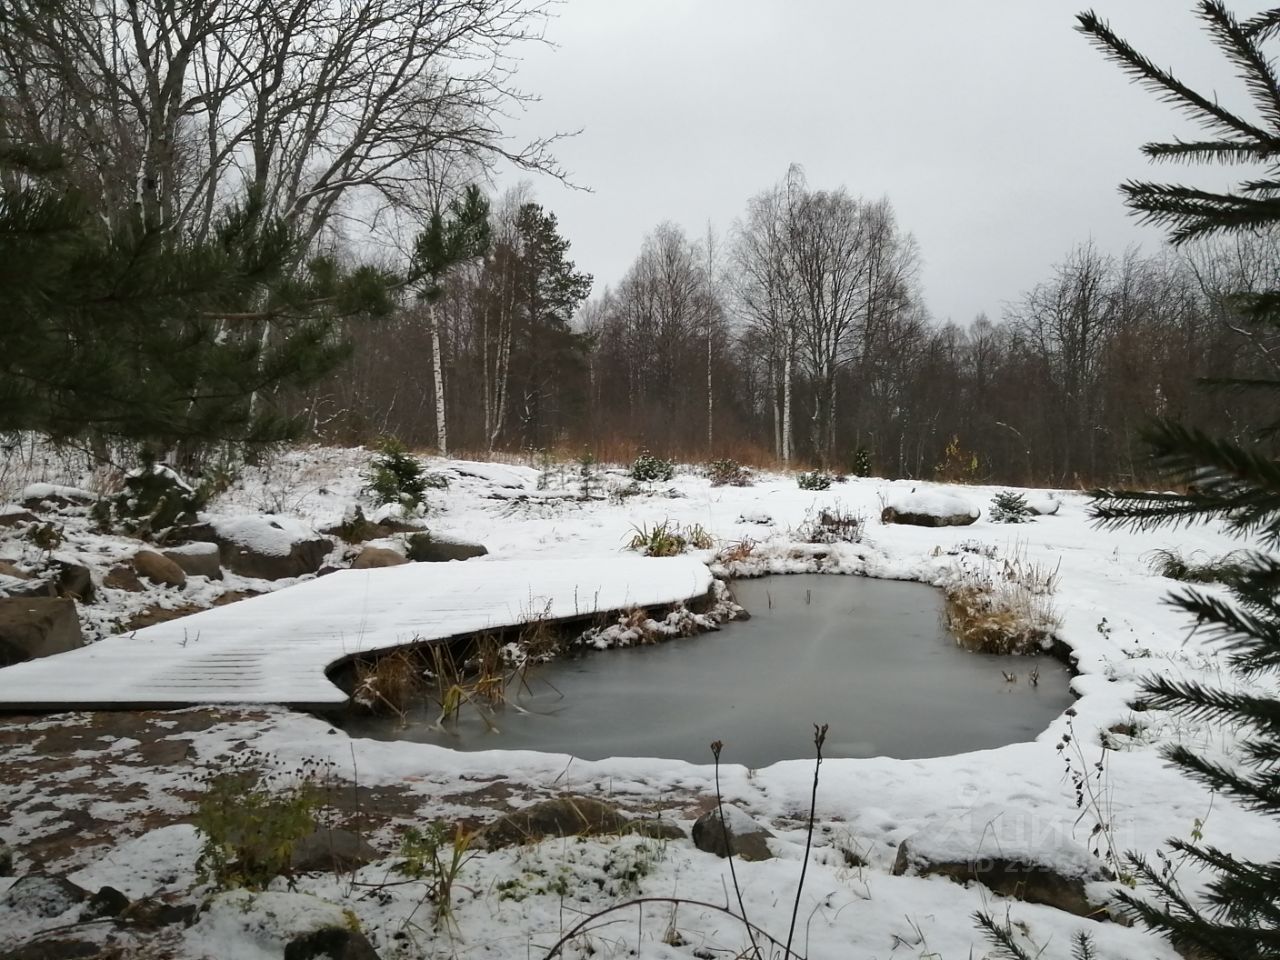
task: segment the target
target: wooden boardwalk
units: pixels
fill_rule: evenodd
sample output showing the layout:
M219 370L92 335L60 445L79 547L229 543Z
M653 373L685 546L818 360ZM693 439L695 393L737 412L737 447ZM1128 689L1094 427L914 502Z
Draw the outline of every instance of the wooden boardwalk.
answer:
M313 709L339 707L347 698L326 676L326 668L349 655L514 625L542 616L561 619L632 607L667 604L704 595L712 581L706 565L687 558L652 559L632 557L584 560L482 561L407 565L362 571L341 571L268 594L100 641L81 649L0 669L0 710L135 709L219 703L278 703Z

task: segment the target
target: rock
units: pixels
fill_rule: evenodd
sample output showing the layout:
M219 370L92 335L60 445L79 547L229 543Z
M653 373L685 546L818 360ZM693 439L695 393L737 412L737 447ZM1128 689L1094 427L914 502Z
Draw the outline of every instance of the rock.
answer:
M178 924L189 926L194 922L200 910L196 904L170 904L154 898L144 898L133 903L128 910L128 919L134 926L151 929Z
M13 910L44 918L58 917L85 901L89 893L64 877L37 873L27 875L17 880L0 899L0 904Z
M0 596L25 599L34 598L57 598L57 587L53 580L42 577L36 578L32 577L24 580L14 578L4 582L0 589Z
M0 576L10 577L22 580L29 580L34 576L30 573L21 569L15 561L7 560L0 560Z
M73 487L46 483L35 483L27 486L20 495L22 506L29 511L77 506L87 506L96 502L98 498L94 493Z
M566 796L543 801L500 818L481 830L477 840L484 847L491 850L513 845L539 841L548 837L587 836L614 834L634 834L661 839L680 839L685 835L678 826L667 821L631 818L615 805L598 799L578 796Z
M987 806L901 841L892 871L894 875L942 876L962 884L975 880L994 892L1028 902L1043 904L1084 917L1105 918L1106 909L1087 900L1086 883L1108 879L1100 864L1085 849L1046 834L1042 822L1030 813Z
M78 615L73 601L65 598L37 597L0 599L0 667L68 651L84 645Z
M391 548L372 546L365 546L352 564L350 569L371 569L405 564L409 562L407 558Z
M697 848L723 858L727 856L731 845L733 854L743 860L754 861L772 859L774 855L766 841L774 835L738 808L725 804L724 808L724 822L722 822L719 809L714 809L703 815L694 823L692 831L693 842Z
M296 842L291 857L291 868L298 872L335 872L348 871L367 864L379 858L378 852L360 836L347 830L321 828L303 837Z
M63 560L56 560L55 565L59 571L57 578L57 592L59 596L66 597L84 603L92 603L95 599L95 590L89 568L81 564Z
M161 554L151 550L141 550L133 557L132 564L137 574L161 585L182 588L186 582L186 574L178 564Z
M13 875L14 863L14 851L12 847L4 843L0 843L0 877L9 877Z
M15 562L4 560L0 562L0 596L15 598L48 597L58 596L57 586L52 580L44 576L39 577L18 567Z
M16 526L20 524L33 523L39 522L38 517L34 514L25 510L11 510L0 514L0 528Z
M140 592L145 589L136 572L130 565L120 564L111 568L104 577L102 585L106 588L131 592Z
M188 576L203 576L213 580L220 580L223 576L220 560L220 550L216 543L197 541L190 543L166 548L161 551L161 555L175 564Z
M171 539L217 543L222 567L240 576L271 580L290 578L317 573L334 546L332 542L294 519L280 516L264 515L232 518L222 517L209 522L174 527Z
M322 528L320 532L329 536L334 536L346 542L354 544L389 537L399 533L410 533L422 530L422 524L414 520L403 520L392 517L386 517L375 522L365 517L362 508L357 506L352 515L345 518L342 522Z
M1033 515L1040 516L1051 516L1056 514L1061 506L1061 501L1050 495L1027 495L1025 499L1027 511Z
M896 495L890 498L881 515L881 522L887 524L895 523L929 527L960 526L972 524L979 518L981 511L963 498L938 490L913 491L909 493Z
M362 933L339 927L329 927L298 936L286 945L284 954L285 960L380 960L379 956Z
M409 535L408 539L408 558L415 562L444 562L456 560L461 561L489 554L487 548L482 545L447 539L436 538L426 532Z
M131 902L127 896L116 888L109 886L103 886L98 891L90 897L81 914L81 920L87 920L111 917L119 917L129 909Z
M0 953L0 960L96 960L117 957L117 953L92 942L76 940L58 940L40 939L9 951Z

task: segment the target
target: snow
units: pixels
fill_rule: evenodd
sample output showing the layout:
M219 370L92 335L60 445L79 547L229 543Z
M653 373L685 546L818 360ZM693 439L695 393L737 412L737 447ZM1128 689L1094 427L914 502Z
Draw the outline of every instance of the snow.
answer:
M71 500L81 500L89 502L98 500L98 495L90 491L75 486L42 482L28 484L20 493L18 499L24 501L50 499L59 497Z
M897 491L886 500L886 506L900 513L917 514L934 517L945 517L963 515L977 518L980 514L980 510L965 498L935 486L923 487L905 492Z
M800 490L793 476L762 472L754 486L714 488L703 478L681 471L666 490L603 498L627 482L606 477L599 500L580 501L574 483L538 492L533 468L495 463L488 480L469 462L428 458L426 469L460 477L445 491L431 491L424 526L486 545L489 558L338 573L250 600L138 632L48 661L90 664L98 692L146 683L156 660L198 664L215 632L243 633L235 649L254 664L307 662L397 639L421 626L413 618L427 608L442 626L539 606L530 595L563 573L565 584L630 584L633 595L661 575L614 576L615 564L642 563L623 547L636 526L662 521L705 526L721 546L752 544L743 558L727 564L708 552L670 568L748 573L813 571L944 582L965 562L1017 559L1057 570L1058 637L1074 654L1076 703L1032 741L990 750L925 760L827 759L820 768L812 855L801 900L797 935L808 958L982 956L990 952L969 918L978 908L1011 918L1030 954L1066 958L1073 933L1091 931L1099 958L1177 958L1170 946L1137 928L1097 923L938 878L890 875L901 841L963 853L1017 853L1065 872L1105 863L1089 851L1094 826L1104 821L1116 848L1154 856L1169 837L1187 837L1199 821L1204 841L1235 855L1280 858L1280 833L1269 820L1199 786L1168 765L1160 750L1178 742L1227 763L1242 755L1234 731L1157 711L1131 712L1140 679L1153 673L1259 692L1273 687L1232 677L1223 654L1162 601L1172 585L1149 570L1148 555L1161 547L1218 556L1244 544L1209 526L1135 533L1095 528L1083 493L1055 490L1058 514L1032 524L930 528L878 524L882 506L913 510L919 501L971 511L1005 488L855 478L820 492ZM382 956L481 956L504 960L537 957L583 914L639 894L734 902L728 864L682 840L659 843L635 837L556 841L476 854L461 870L450 931L434 935L422 883L386 887L386 898L361 895L391 876L400 837L395 824L370 839L384 856L351 878L316 875L297 878L306 901L222 897L190 932L177 956L280 957L288 929L334 919L338 906L352 909ZM415 812L404 821L488 820L504 809L566 792L612 799L632 812L674 820L687 830L716 794L714 767L634 756L587 762L571 756L499 749L464 753L426 744L353 739L316 717L269 706L190 735L195 765L216 771L227 753L249 744L287 768L324 760L363 789L407 792ZM753 770L734 762L731 728L717 777L726 803L773 831L776 860L734 865L752 922L785 938L805 847L814 765L797 759ZM253 470L210 506L217 517L248 519L267 512L311 530L357 501L368 452L309 448ZM211 892L192 885L199 838L189 826L135 827L141 808L129 807L115 843L68 854L77 882L202 899ZM614 921L568 949L567 957L636 955L687 960L693 949L740 951L744 932L723 914L685 905L675 911L654 905L610 916ZM190 783L127 762L132 750L81 761L52 779L15 788L0 838L21 850L25 837L58 828L60 812L30 808L35 797L59 797L69 777L113 775L145 786L145 808L188 816ZM837 504L869 518L860 544L797 544L790 535L816 510ZM93 535L67 519L68 545L106 565L130 549L129 541ZM26 724L7 750L20 765L41 729L81 719L63 716ZM1078 805L1070 771L1093 774L1101 761L1099 798ZM803 703L765 703L781 722L806 728L814 721ZM1 701L26 684L28 664L0 670ZM114 596L81 614L105 619L136 599ZM90 652L116 644L137 652L129 660L94 660ZM1136 737L1112 735L1105 754L1099 736L1116 724L1133 723ZM1206 878L1184 869L1178 880L1194 895ZM482 582L490 596L468 609L467 592ZM688 944L674 948L662 940L670 925ZM279 694L285 681L264 675L259 684ZM832 740L857 738L857 731L831 730ZM0 918L0 948L13 935ZM625 866L643 864L631 882ZM443 596L457 609L432 607Z
M214 895L198 922L187 931L185 938L186 957L219 960L233 955L237 960L279 960L288 942L299 935L330 927L347 927L348 919L340 907L308 894L270 891L254 895L244 891L232 891ZM234 954L227 950L228 943L236 944Z
M1029 864L1047 864L1065 878L1097 879L1101 876L1100 863L1081 842L1061 832L1030 809L1001 804L980 804L958 815L932 824L929 829L906 838L909 862L913 865L931 862L966 862L987 859L1001 859Z
M271 593L107 639L77 650L16 665L0 671L0 706L6 709L63 707L184 705L194 703L287 703L314 707L342 705L347 697L326 677L326 668L349 655L514 625L538 618L586 617L598 612L671 603L704 595L713 581L705 564L686 558L617 557L602 561L505 561L407 565L371 570L344 570Z
M219 554L219 549L217 543L195 541L191 543L164 547L166 554L174 554L191 557L198 557L215 556Z
M220 516L215 514L206 518L219 536L262 555L287 556L295 544L318 536L313 526L291 517L274 514L259 516Z

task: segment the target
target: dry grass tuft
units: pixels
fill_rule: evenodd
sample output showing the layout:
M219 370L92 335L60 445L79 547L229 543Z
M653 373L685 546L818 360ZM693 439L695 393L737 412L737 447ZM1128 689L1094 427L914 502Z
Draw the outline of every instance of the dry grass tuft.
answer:
M391 713L403 721L414 704L420 701L426 690L427 685L423 674L421 658L416 650L407 647L367 660L362 659L356 663L356 682L352 700L368 709L381 713Z
M1052 597L1057 585L1057 572L1019 557L1009 560L986 563L979 567L961 565L953 582L946 587L946 623L960 645L974 652L1023 655L1042 652L1049 647L1060 622L1053 607Z

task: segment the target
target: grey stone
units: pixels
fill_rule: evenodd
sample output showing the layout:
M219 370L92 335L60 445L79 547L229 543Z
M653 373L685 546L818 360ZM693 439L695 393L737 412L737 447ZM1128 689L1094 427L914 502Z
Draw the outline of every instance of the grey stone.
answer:
M103 947L89 941L39 939L0 954L0 960L94 960L105 957L115 956L114 952L106 952Z
M370 546L365 546L352 564L350 569L371 569L405 564L409 562L407 558L390 548Z
M327 927L297 937L285 946L284 960L380 960L379 956L362 933L339 927Z
M0 667L68 651L84 645L79 620L74 601L65 598L35 597L0 599Z
M157 584L182 588L186 581L186 574L174 561L152 550L141 550L133 557L132 564L137 574Z
M359 835L343 829L325 829L321 828L299 839L294 846L291 857L291 867L295 872L308 872L349 871L378 859L379 853Z
M90 897L81 914L81 919L86 920L121 916L130 907L131 901L124 893L111 886L103 886L94 894Z
M89 893L64 877L37 873L27 875L17 880L0 899L0 903L14 910L44 918L49 918L61 916L87 899Z
M887 506L882 512L881 519L882 523L888 524L892 523L928 527L961 526L973 524L979 518L972 512L965 512L946 515L940 515L899 511Z
M407 543L409 559L415 562L444 562L456 560L464 560L489 554L487 548L482 545L446 539L438 539L426 532L409 535Z
M105 588L133 592L140 592L145 589L136 572L130 565L120 564L111 568L104 577L101 585Z
M1025 856L981 856L958 859L933 859L912 848L912 837L900 842L892 871L893 875L941 876L961 884L976 881L996 893L1012 898L1053 907L1079 916L1100 919L1107 918L1106 908L1092 903L1087 899L1085 884L1088 879L1102 879L1101 870L1092 876L1066 876L1049 865Z
M732 850L733 855L747 861L771 860L774 856L766 840L774 836L768 829L757 823L739 809L730 805L724 805L724 820L722 821L719 808L712 810L698 818L692 829L692 836L695 846L701 850L723 858Z
M683 839L684 833L678 826L667 821L631 818L614 804L590 797L566 796L543 801L500 818L482 829L477 839L480 845L490 850L513 845L539 841L548 837L585 836L632 833L659 839Z
M201 541L196 541L191 543L163 549L160 554L175 564L188 576L203 576L213 580L220 580L223 576L220 558L220 550L217 544Z
M55 565L59 571L57 577L57 591L59 596L66 597L84 603L93 603L96 598L95 590L90 571L88 567L78 563L62 560L55 560Z
M198 541L218 544L221 567L241 576L258 579L277 580L317 573L334 546L327 538L319 536L305 538L294 542L286 554L274 554L261 552L246 544L236 542L219 534L212 524L203 522L173 527L168 540ZM263 518L264 522L270 522L268 518Z

